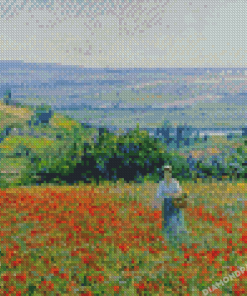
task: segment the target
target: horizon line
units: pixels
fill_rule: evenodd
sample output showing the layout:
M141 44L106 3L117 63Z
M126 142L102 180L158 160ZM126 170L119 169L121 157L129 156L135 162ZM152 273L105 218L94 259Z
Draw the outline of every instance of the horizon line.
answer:
M212 66L207 66L199 67L197 66L193 67L194 66L186 67L180 66L152 67L143 67L145 66L139 67L90 67L86 67L82 65L76 65L70 64L72 65L67 64L55 63L48 63L44 62L42 63L30 62L26 62L22 60L0 60L0 63L17 63L27 65L35 65L40 66L44 65L53 66L72 67L75 67L85 69L100 69L119 70L144 69L230 69L246 69L247 71L247 65L246 67L240 66L233 66L235 67L229 66L220 66L216 67Z

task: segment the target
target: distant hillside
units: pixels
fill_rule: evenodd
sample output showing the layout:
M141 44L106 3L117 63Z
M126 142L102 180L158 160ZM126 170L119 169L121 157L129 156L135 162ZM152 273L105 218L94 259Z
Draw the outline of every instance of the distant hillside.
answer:
M30 107L25 107L21 106L19 107L7 105L5 103L1 102L0 103L1 120L1 124L3 119L4 115L6 119L11 117L14 122L14 118L15 119L22 122L26 121L31 119L31 117L34 113Z
M40 123L36 121L40 116L40 110L38 113L34 107L26 106L19 106L7 105L0 101L0 187L4 185L3 182L8 183L12 183L16 185L21 184L25 184L25 177L27 185L32 170L35 173L39 167L37 167L37 160L40 166L49 168L50 160L55 166L62 158L66 159L66 155L72 151L75 138L77 142L92 144L95 139L99 134L98 130L94 128L85 128L77 121L55 112L53 112L51 117L47 123ZM38 159L43 160L39 163Z

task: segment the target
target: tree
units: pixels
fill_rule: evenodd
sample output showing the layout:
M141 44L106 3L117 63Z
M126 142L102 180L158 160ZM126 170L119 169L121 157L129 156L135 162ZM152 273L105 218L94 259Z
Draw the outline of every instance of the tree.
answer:
M7 105L9 105L11 101L11 90L7 90L4 97L4 103Z
M167 154L165 145L161 143L158 139L151 137L147 131L140 131L138 124L136 129L125 134L117 135L110 133L105 133L100 136L97 144L94 150L94 155L97 160L98 167L103 173L106 178L115 180L121 178L128 182L132 180L142 179L145 175L157 173L157 169L163 165Z
M41 105L36 107L34 116L33 116L32 120L34 124L35 125L44 124L44 125L48 124L50 119L52 116L54 112L52 111L51 106L47 105L42 103Z

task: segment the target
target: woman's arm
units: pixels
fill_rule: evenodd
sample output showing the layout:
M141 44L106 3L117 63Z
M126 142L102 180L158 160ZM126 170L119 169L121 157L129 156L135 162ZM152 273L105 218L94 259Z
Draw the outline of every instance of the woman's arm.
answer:
M182 187L178 185L180 184L177 182L176 183L176 187L175 191L176 189L176 193L169 193L168 195L173 198L180 198L182 194Z
M168 194L170 196L173 198L180 198L182 194L182 191L180 192Z

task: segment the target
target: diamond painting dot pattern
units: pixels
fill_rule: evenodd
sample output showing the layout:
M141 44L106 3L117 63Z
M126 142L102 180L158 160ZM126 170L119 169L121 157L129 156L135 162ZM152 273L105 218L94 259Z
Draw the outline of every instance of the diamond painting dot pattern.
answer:
M97 1L71 0L5 0L0 3L0 229L0 295L130 295L134 296L155 295L243 295L247 294L246 279L247 270L246 251L247 236L246 207L246 150L247 140L246 115L247 73L245 53L247 2L227 0L192 0L101 0Z

